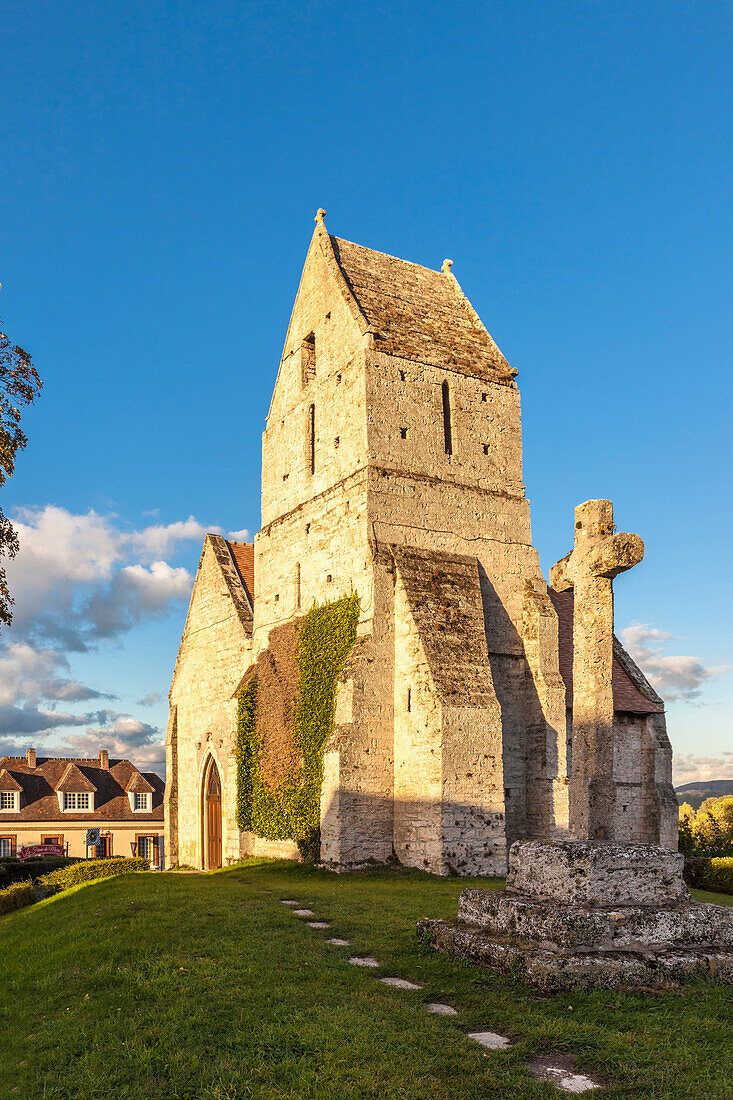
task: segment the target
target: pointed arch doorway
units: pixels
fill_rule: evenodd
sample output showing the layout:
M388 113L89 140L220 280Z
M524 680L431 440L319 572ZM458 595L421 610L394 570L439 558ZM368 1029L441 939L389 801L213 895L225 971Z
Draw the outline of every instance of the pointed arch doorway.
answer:
M211 756L204 772L203 796L203 834L204 870L210 870L222 867L222 824L221 781L216 763Z

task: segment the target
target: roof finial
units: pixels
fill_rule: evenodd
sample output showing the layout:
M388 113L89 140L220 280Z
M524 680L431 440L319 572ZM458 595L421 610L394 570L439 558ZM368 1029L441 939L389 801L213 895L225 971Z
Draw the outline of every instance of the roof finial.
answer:
M445 258L443 262L441 270L444 274L451 274L450 270L453 263L452 259Z
M319 208L316 214L315 221L317 225L324 225L324 219L326 214L326 210L322 208Z

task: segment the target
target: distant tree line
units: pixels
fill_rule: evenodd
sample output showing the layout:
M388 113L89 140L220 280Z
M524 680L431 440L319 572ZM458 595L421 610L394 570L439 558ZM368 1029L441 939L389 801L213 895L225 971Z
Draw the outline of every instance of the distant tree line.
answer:
M696 812L689 803L683 803L679 808L679 849L687 857L720 857L733 856L733 796L710 797L704 801Z

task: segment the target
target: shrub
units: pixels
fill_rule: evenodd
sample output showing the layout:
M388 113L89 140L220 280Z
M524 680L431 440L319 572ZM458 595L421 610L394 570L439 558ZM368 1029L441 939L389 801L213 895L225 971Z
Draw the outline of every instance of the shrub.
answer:
M356 637L356 628L359 616L359 596L353 595L312 609L299 622L298 647L298 684L294 707L293 741L300 765L275 786L270 786L262 774L261 761L265 746L263 733L258 727L258 718L264 718L257 705L258 675L253 674L239 696L237 739L235 752L237 764L237 825L267 839L295 839L304 858L319 858L320 796L323 777L323 752L326 741L333 728L337 682Z
M39 885L52 891L65 889L81 883L128 873L149 871L150 867L149 861L141 858L116 857L108 859L82 861L69 866L58 868L38 878Z
M691 887L717 893L733 894L733 857L721 857L717 858L700 858L686 859L685 864L684 875L686 883Z
M32 904L35 899L33 885L29 879L25 881L15 882L4 889L0 890L0 914L5 914Z
M45 856L43 857L33 857L25 861L19 861L15 858L6 860L0 865L0 888L12 883L31 879L35 879L44 874L77 862L74 858L54 856Z

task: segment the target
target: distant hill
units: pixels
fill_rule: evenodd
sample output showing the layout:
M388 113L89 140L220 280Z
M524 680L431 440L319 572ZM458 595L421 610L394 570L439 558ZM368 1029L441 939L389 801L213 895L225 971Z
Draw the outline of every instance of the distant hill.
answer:
M711 797L722 797L728 795L733 796L733 779L725 779L723 780L714 780L696 781L681 785L675 788L679 804L687 802L697 811L704 800Z

